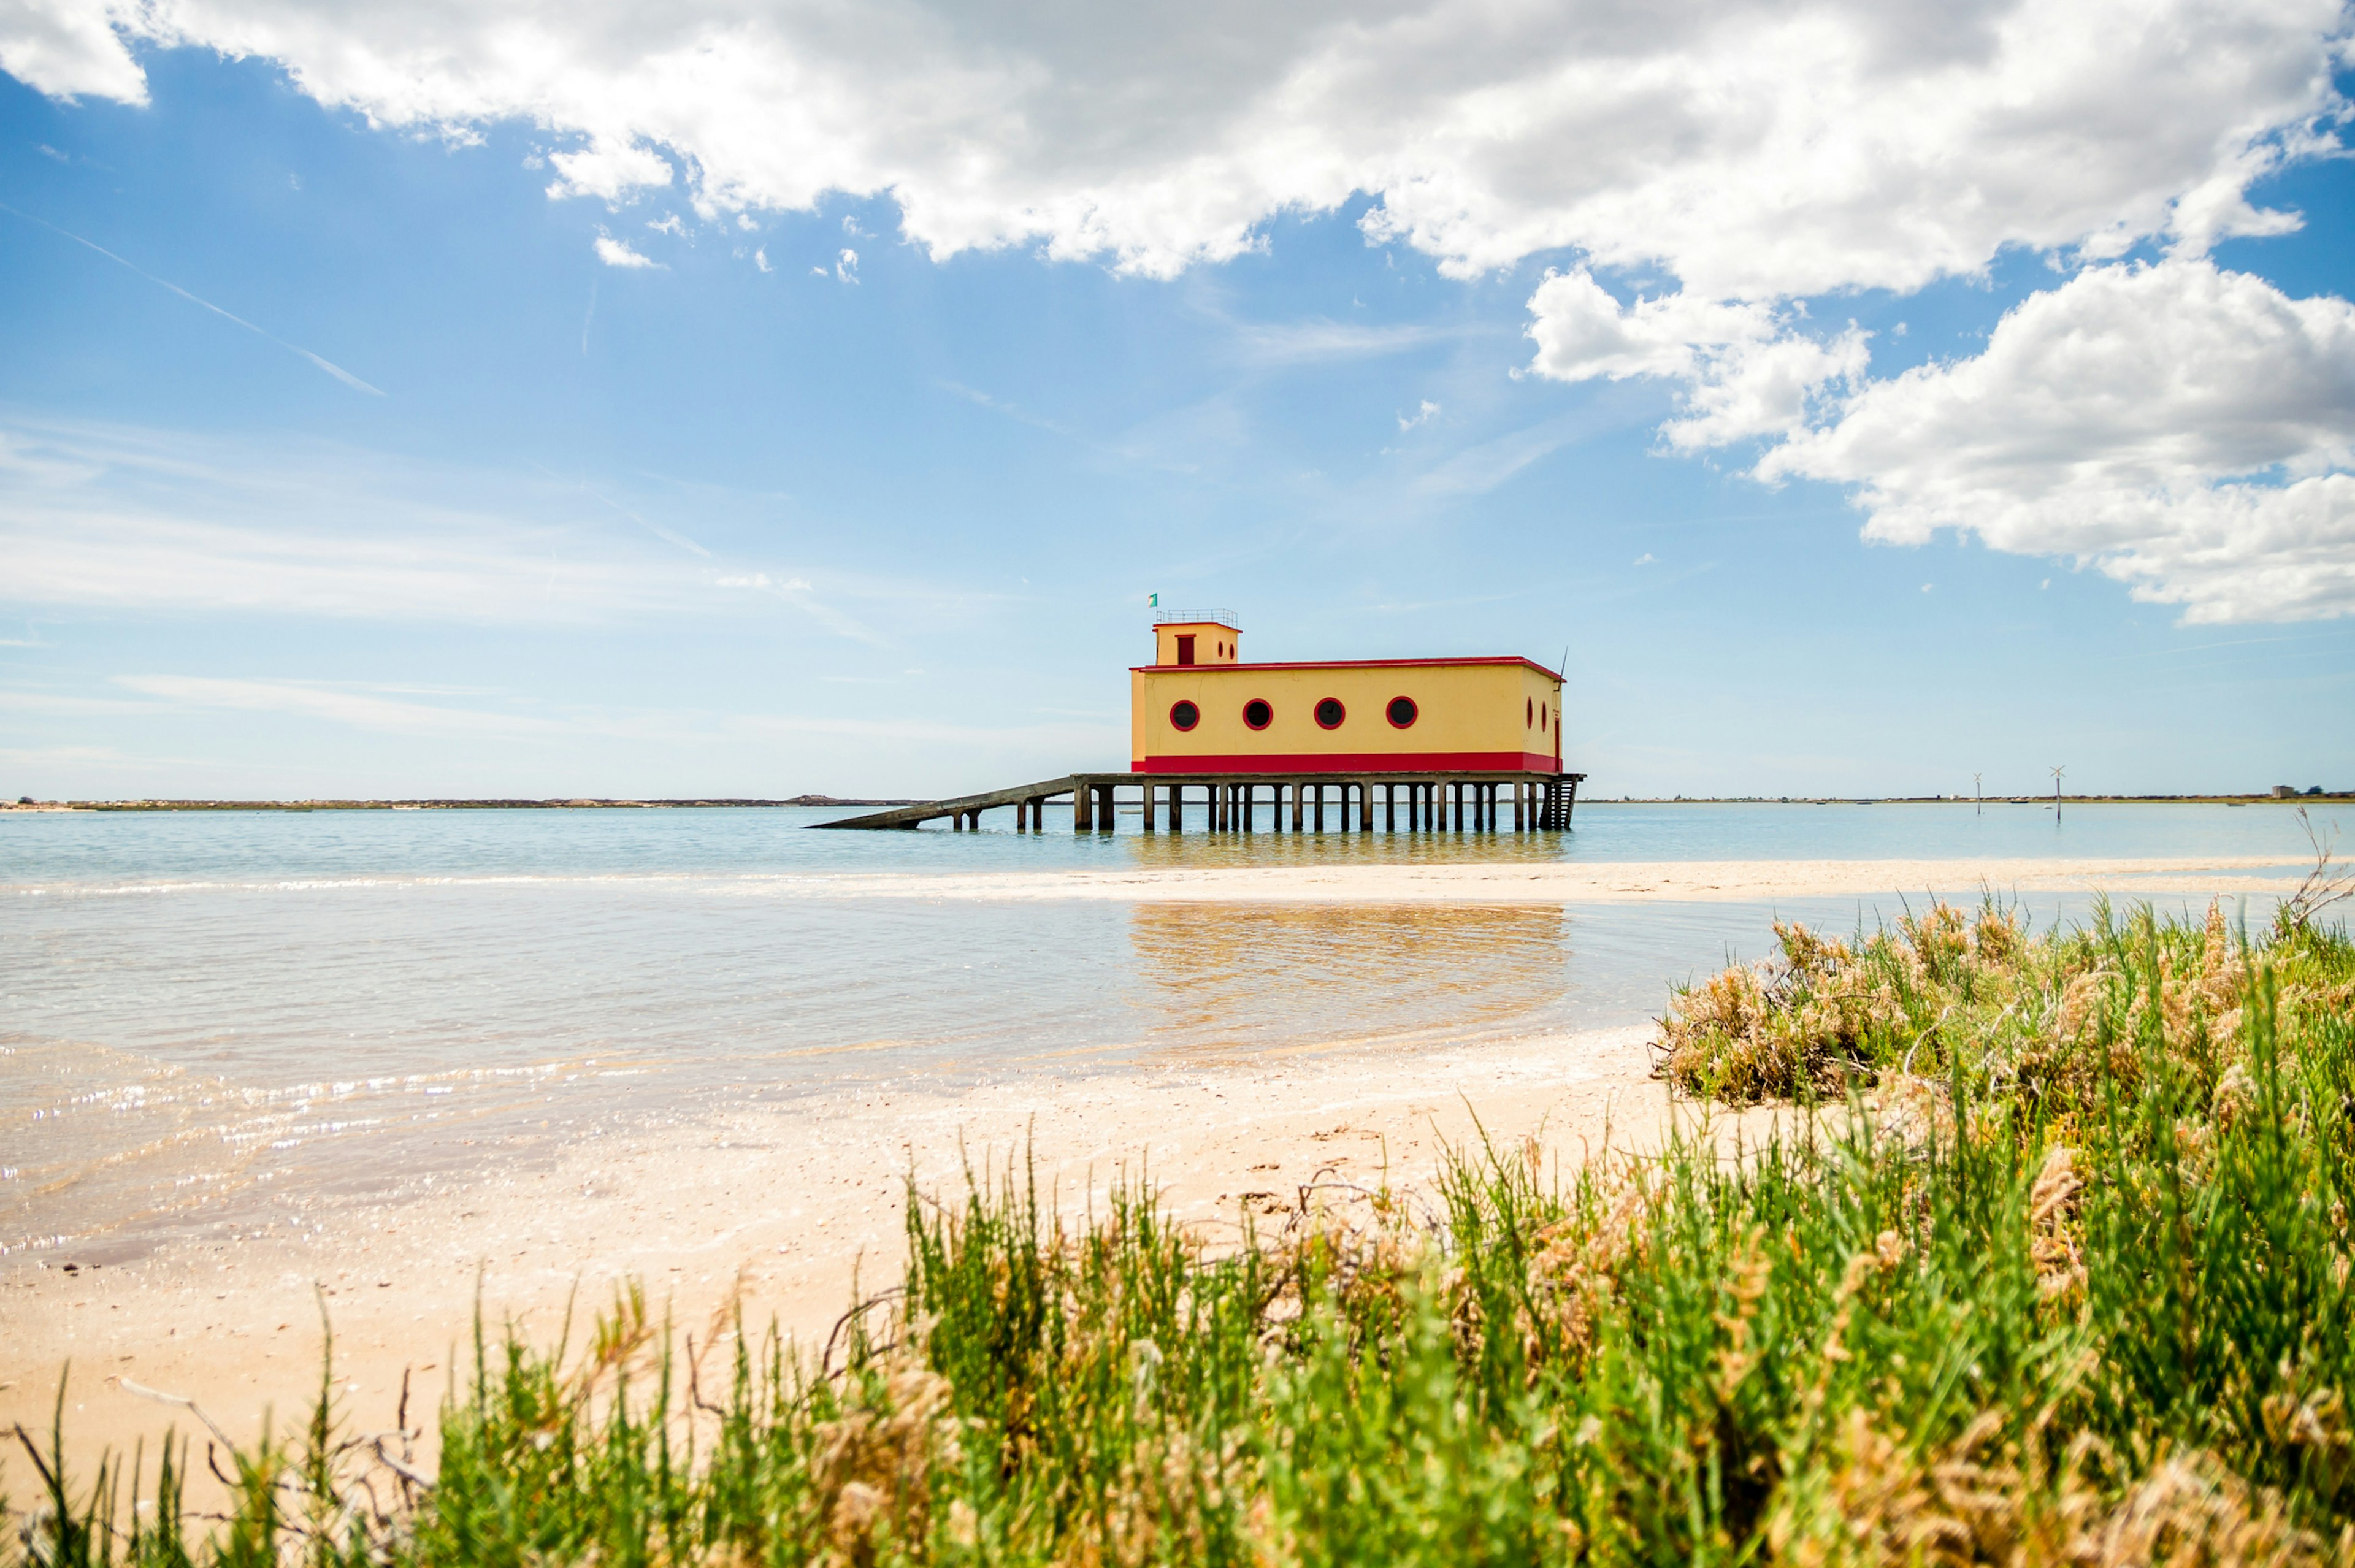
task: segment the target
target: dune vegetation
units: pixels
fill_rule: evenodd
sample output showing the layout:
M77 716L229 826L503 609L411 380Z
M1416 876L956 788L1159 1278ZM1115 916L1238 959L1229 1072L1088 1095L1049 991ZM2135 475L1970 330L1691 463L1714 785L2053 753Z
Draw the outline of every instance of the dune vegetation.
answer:
M42 1563L2355 1563L2355 949L2310 890L2263 931L2105 910L2081 930L2033 933L2007 908L1936 905L1849 941L1784 928L1778 958L1676 994L1662 1023L1660 1072L1697 1099L1789 1106L1744 1144L1709 1127L1644 1157L1604 1152L1571 1169L1518 1147L1463 1149L1433 1192L1310 1186L1291 1211L1217 1240L1171 1223L1142 1186L1082 1216L1047 1211L1018 1167L986 1173L953 1202L911 1201L903 1282L848 1314L829 1345L796 1348L733 1322L675 1338L627 1296L570 1348L482 1338L470 1392L438 1412L438 1436L344 1431L326 1384L309 1426L257 1453L186 1441L169 1449L160 1491L137 1459L69 1477L53 1435L27 1435L7 1470L22 1530L3 1552ZM205 1465L234 1482L223 1518L180 1518L183 1480Z

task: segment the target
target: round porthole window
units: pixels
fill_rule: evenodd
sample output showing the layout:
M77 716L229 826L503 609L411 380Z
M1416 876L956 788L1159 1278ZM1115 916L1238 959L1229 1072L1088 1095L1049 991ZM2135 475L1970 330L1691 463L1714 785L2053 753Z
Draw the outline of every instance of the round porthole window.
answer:
M1533 727L1536 721L1534 699L1525 699L1525 727Z
M1547 728L1549 717L1545 705L1540 705L1540 727L1542 731Z
M1314 709L1315 720L1321 728L1331 730L1340 728L1346 718L1346 709L1340 700L1330 697L1318 700Z
M1170 720L1174 727L1182 731L1190 731L1199 723L1200 716L1199 707L1191 700L1179 700L1173 705L1169 711Z
M1273 720L1273 708L1265 699L1252 699L1246 703L1242 710L1243 720L1250 729L1256 731L1265 730Z
M1398 696L1391 699L1385 709L1387 720L1395 728L1403 729L1411 727L1416 720L1419 711L1417 705L1412 699L1404 696Z

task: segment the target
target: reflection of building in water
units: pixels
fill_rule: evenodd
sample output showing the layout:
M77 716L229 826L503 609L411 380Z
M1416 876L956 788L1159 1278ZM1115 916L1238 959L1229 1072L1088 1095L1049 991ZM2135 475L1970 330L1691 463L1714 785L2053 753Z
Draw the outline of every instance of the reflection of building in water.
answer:
M1147 1043L1168 1052L1215 1052L1379 1041L1389 1044L1492 1037L1538 1027L1567 993L1568 916L1560 905L1145 903L1133 907L1130 926Z

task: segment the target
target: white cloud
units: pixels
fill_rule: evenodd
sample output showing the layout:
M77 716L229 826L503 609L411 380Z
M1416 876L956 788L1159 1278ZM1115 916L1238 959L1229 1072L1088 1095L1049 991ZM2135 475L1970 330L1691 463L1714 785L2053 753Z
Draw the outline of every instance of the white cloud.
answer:
M1253 361L1274 364L1306 363L1342 358L1380 357L1402 352L1465 336L1465 328L1413 323L1377 326L1313 318L1295 322L1231 322L1239 347Z
M1772 300L1863 285L1902 289L1980 268L2003 245L2121 247L2138 236L2178 232L2194 241L2281 223L2246 206L2247 181L2280 155L2276 135L2327 110L2339 0L1825 1L1801 7L1754 0L1643 7L1604 3L1500 7L1472 0L1071 8L1029 0L977 12L940 0L885 0L852 10L736 0L654 9L606 0L424 6L395 0L153 0L119 15L142 37L281 61L301 90L391 126L474 130L498 120L529 123L580 144L550 155L554 194L616 201L681 180L705 215L814 208L831 193L896 198L905 233L935 254L1024 242L1157 276L1255 248L1268 217L1376 195L1369 235L1417 246L1467 276L1548 250L1576 249L1602 266L1661 266L1699 298ZM138 95L138 67L86 6L16 0L0 44L45 91ZM71 34L70 67L31 63L41 27Z
M845 248L839 251L835 275L844 283L858 283L858 255L855 250Z
M514 735L557 732L568 727L538 717L394 699L346 685L301 681L239 679L169 675L115 677L117 686L184 708L282 713L303 719L322 720L375 731L408 734Z
M223 440L115 428L18 424L0 426L0 603L175 613L231 613L430 622L584 624L633 616L710 613L717 578L733 569L681 535L575 484L516 480L481 472L381 462L341 449L295 446L245 449ZM796 610L826 624L839 613L801 597ZM669 549L639 542L637 528L667 542Z
M2074 557L2130 585L2138 600L2180 605L2187 623L2306 619L2355 613L2355 311L2339 298L2292 299L2263 280L2191 258L2096 267L2022 303L2001 320L1982 354L1954 363L1927 365L1863 389L1826 424L1768 452L1757 467L1761 477L1806 476L1858 485L1869 539L1917 545L1949 528L2009 552Z
M765 247L755 249L753 256L758 270L764 273L773 272L773 268L765 254Z
M1412 430L1425 423L1441 412L1441 405L1429 400L1422 400L1416 411L1411 415L1398 415L1398 428L1402 432Z
M670 164L656 152L630 139L592 136L590 145L583 150L549 155L548 161L559 176L546 188L550 200L583 197L600 198L612 207L647 188L668 186L674 177Z
M594 242L595 252L602 261L610 266L629 269L656 268L660 265L648 257L635 251L624 241L614 238L601 228Z
M1071 755L1099 748L1114 732L1113 725L1064 720L1005 727L963 724L933 718L882 719L663 709L585 708L549 712L526 712L400 699L398 688L349 682L144 674L114 677L110 684L173 709L276 714L382 733L546 740L569 735L595 735L670 746L728 738L774 740L829 736L868 742L911 741L989 751L1028 744ZM149 705L124 699L52 698L0 688L0 710L49 711L80 717L154 711Z
M69 99L86 95L143 104L147 101L145 77L114 30L109 7L69 0L0 0L0 69L45 94Z
M1868 364L1865 336L1852 327L1826 343L1794 332L1791 315L1754 302L1711 300L1682 291L1636 301L1624 309L1585 270L1550 275L1532 295L1529 336L1537 345L1531 369L1547 378L1567 381L1645 376L1679 379L1689 383L1682 397L1687 416L1668 422L1662 432L1678 448L1694 449L1794 430L1803 425L1811 397L1829 381L1859 378Z

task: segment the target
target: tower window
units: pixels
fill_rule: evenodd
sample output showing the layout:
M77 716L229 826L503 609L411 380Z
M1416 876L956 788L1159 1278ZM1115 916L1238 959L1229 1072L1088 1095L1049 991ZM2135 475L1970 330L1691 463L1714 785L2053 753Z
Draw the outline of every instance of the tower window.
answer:
M1245 723L1252 731L1264 731L1273 720L1273 708L1266 700L1254 699L1246 703L1242 710L1242 716Z
M1193 701L1181 699L1174 704L1169 711L1170 721L1175 728L1182 731L1189 731L1199 724L1200 716L1199 708Z
M1549 716L1546 705L1540 705L1540 727L1541 731L1547 729L1549 720Z
M1391 699L1385 710L1387 720L1394 728L1408 729L1415 722L1419 713L1417 704L1410 698L1401 695Z
M1331 730L1339 728L1346 720L1346 709L1339 699L1328 697L1318 701L1314 709L1315 721L1323 729Z
M1176 636L1177 649L1177 663L1181 666L1193 666L1196 662L1196 639L1194 635L1182 634Z
M1525 727L1534 726L1536 720L1534 699L1525 699Z

